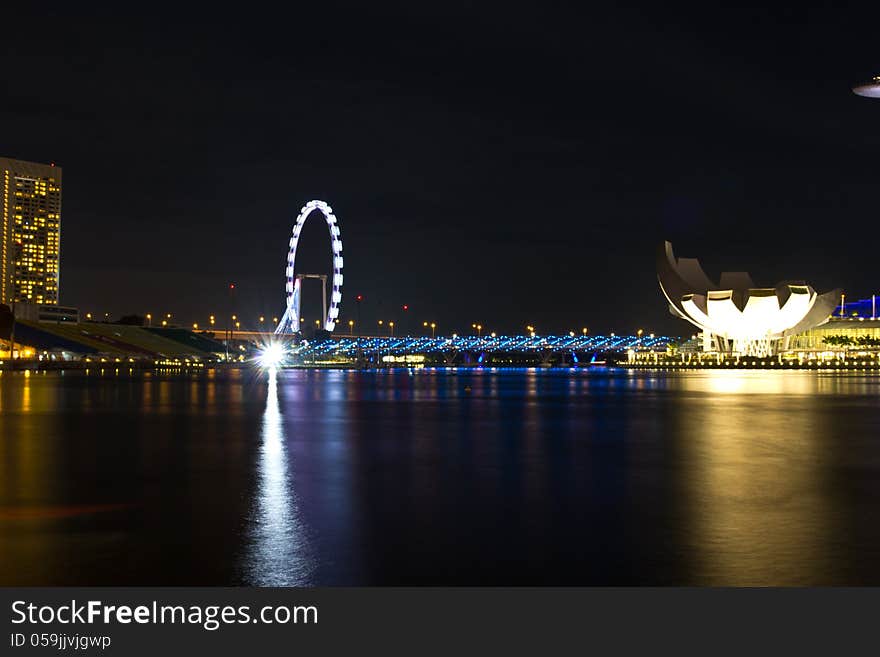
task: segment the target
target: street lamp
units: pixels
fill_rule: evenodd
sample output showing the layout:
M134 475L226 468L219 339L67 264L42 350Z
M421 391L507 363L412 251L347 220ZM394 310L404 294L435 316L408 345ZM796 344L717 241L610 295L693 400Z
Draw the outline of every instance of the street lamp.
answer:
M430 325L432 333L432 340L435 336L436 323L432 322Z
M231 339L231 335L232 331L229 322L230 315L234 306L234 298L233 298L235 287L234 283L230 282L228 286L228 302L227 309L225 313L227 318L225 328L225 362L229 363L229 343ZM235 316L232 314L232 321L235 321Z
M146 317L148 327L149 326L151 326L152 315L149 313L147 313L145 317Z
M361 327L361 303L363 300L363 295L359 294L355 297L356 304L357 320L358 331L356 357L358 365L360 365L361 361L360 341Z
M391 320L388 324L390 328L390 336L393 337L394 333L394 322L392 321Z
M193 329L196 330L198 329L198 323L193 323Z
M353 335L353 332L354 320L349 320L348 325L349 323L349 327L350 335Z

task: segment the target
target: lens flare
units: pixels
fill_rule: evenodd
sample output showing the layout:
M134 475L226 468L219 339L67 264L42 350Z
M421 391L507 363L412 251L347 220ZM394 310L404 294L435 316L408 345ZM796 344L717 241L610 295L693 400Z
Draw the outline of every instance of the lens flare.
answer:
M285 352L283 346L278 343L271 343L261 350L257 358L258 363L265 368L273 368L281 365L285 357Z

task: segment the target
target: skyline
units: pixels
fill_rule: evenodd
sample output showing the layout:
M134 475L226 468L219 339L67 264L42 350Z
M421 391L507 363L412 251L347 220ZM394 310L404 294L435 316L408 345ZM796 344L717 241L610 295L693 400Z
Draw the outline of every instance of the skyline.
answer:
M609 10L561 25L550 11L447 10L433 15L410 7L378 9L337 25L331 8L297 10L295 22L279 16L278 27L219 13L183 30L154 17L90 15L77 8L40 16L47 34L38 53L26 49L18 32L0 47L10 63L3 107L4 157L57 163L66 169L63 304L112 315L153 312L207 316L221 311L228 283L235 282L244 317L283 313L286 243L298 209L309 198L324 198L336 209L346 240L346 281L340 317L354 318L353 294L365 295L364 315L389 316L407 302L414 322L480 322L506 332L528 323L553 330L630 331L640 326L676 336L687 329L671 316L658 296L652 254L660 239L674 240L684 255L700 254L710 271L751 270L759 283L798 277L861 299L880 287L845 236L870 244L879 236L872 215L880 107L851 93L852 82L872 76L868 14L837 16L820 8L798 8L780 22L777 9L729 11L724 20L669 10ZM304 228L300 258L305 271L330 269L323 225L312 219ZM51 84L33 72L52 62ZM306 291L306 309L321 295Z

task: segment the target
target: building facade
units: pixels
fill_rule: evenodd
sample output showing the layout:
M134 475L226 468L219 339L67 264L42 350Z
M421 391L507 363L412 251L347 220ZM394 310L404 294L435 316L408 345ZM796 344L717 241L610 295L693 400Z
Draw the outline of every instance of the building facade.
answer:
M59 304L62 172L60 167L0 157L0 204L2 239L0 247L0 303L8 305L20 302L44 305L55 305Z

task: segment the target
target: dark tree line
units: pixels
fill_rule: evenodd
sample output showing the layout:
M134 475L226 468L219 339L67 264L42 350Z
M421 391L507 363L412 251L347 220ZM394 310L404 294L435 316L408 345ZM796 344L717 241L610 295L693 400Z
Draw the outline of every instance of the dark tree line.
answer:
M823 338L824 344L832 346L860 346L865 347L870 346L875 347L880 346L880 338L874 338L867 335L854 337L846 335L830 335Z

